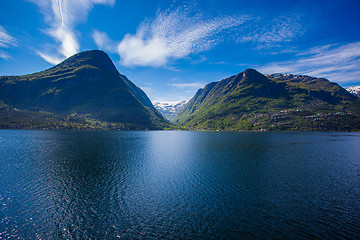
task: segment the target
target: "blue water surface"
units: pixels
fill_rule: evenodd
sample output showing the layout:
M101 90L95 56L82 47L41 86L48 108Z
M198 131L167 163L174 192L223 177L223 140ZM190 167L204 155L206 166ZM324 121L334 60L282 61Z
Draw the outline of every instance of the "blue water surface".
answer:
M25 239L242 239L360 239L360 133L291 133L269 132L212 132L166 131L123 132L119 131L60 131L0 130L0 238Z

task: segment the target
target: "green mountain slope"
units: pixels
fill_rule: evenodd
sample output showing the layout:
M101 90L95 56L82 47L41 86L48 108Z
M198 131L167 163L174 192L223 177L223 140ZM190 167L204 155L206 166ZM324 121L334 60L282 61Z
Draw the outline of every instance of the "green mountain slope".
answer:
M170 125L154 107L144 92L123 75L118 72L107 54L101 51L96 50L78 53L59 64L47 70L37 73L21 76L8 76L0 77L0 127L23 127L28 128L37 127L54 128L58 127L93 128L148 129L161 129ZM28 124L36 118L36 124Z
M298 75L280 74L264 75L252 69L248 69L236 75L217 82L210 83L198 91L192 99L176 114L173 123L192 129L235 130L258 130L262 129L275 130L320 131L339 131L360 130L360 101L340 86L325 79Z

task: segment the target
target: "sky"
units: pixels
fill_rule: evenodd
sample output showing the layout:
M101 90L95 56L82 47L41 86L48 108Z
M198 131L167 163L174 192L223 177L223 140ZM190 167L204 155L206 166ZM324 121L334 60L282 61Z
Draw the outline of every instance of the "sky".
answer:
M323 77L344 87L360 85L360 0L305 0L299 1L277 0L151 0L135 0L131 1L117 0L0 0L0 75L22 75L41 71L49 68L78 52L96 49L102 50L109 54L119 72L125 75L138 86L143 89L152 101L170 102L190 99L199 88L203 88L207 83L217 81L236 74L248 68L253 68L263 73L288 73Z

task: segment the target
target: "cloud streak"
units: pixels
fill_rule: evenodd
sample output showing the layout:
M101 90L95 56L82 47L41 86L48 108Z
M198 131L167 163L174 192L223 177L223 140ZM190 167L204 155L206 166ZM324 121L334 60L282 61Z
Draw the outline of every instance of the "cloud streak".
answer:
M193 14L188 8L178 7L180 8L166 10L158 13L154 19L147 19L142 22L137 29L136 34L126 34L122 40L117 46L117 51L121 58L121 64L128 67L140 66L163 67L167 65L170 61L187 57L191 54L204 51L213 47L223 39L217 35L231 28L237 27L247 20L247 16L229 16L209 18L198 12ZM110 43L111 46L111 41L106 34L95 31L93 37L99 48L106 48L105 43Z
M196 82L194 83L170 83L169 85L177 88L184 89L196 89L203 88L205 84Z
M0 27L0 47L3 48L7 48L11 45L13 46L17 46L17 40L13 37L9 35L5 29L1 26Z
M63 59L71 56L79 51L80 47L78 39L78 35L75 30L75 25L82 22L86 21L88 13L95 4L102 4L113 5L116 0L28 0L37 5L44 16L46 22L50 27L43 31L47 34L55 39L60 46L56 52L51 54L38 51L37 53L45 60L53 64L57 63Z
M17 46L17 41L15 38L8 34L6 30L1 26L0 25L0 58L7 60L11 58L10 55L9 55L1 49L2 48L8 48L12 46Z
M341 45L337 44L327 45L316 47L296 55L296 59L292 61L287 61L270 63L264 66L259 68L259 70L265 73L273 73L277 72L309 75L317 77L323 77L339 83L354 83L360 81L360 42L350 43Z
M256 43L258 49L275 47L280 45L281 43L294 41L292 40L303 35L305 30L300 22L301 16L294 14L286 16L285 15L271 19L260 19L249 26L249 33L245 33L239 38L238 43L244 43L249 42Z
M106 33L100 32L96 30L95 30L92 35L96 45L101 49L105 50L111 53L117 53L117 45L118 43L110 39Z
M276 47L281 46L283 43L292 41L298 37L303 35L305 31L302 25L300 24L301 16L297 14L292 14L284 15L273 18L256 17L245 15L237 15L210 17L199 11L187 6L183 7L171 8L164 11L159 11L154 19L145 19L138 27L135 34L126 34L122 40L117 43L110 39L105 32L94 31L93 38L99 48L111 52L115 52L115 48L120 57L120 64L127 67L147 66L154 67L167 67L175 60L186 58L193 54L199 53L211 49L221 42L228 40L236 42L240 45L246 43L251 43L256 45L258 49ZM193 61L194 65L203 61Z

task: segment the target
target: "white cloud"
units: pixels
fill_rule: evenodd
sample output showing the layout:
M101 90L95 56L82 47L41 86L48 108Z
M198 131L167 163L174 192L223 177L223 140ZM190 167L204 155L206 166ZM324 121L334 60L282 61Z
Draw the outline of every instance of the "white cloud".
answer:
M9 45L17 46L15 45L18 45L16 43L16 39L8 34L6 30L1 26L0 27L0 47L5 48L9 47Z
M152 93L153 93L153 89L151 87L147 86L141 86L140 88L148 95Z
M203 88L205 84L196 82L194 83L170 83L169 85L177 88L186 89L190 88L191 89L196 89Z
M77 23L84 22L87 18L88 13L95 4L104 4L113 5L116 0L28 0L38 6L43 14L44 14L45 20L51 27L45 31L48 35L54 38L60 45L60 47L56 53L46 54L42 52L38 52L39 55L51 63L55 63L55 59L59 60L71 56L79 51L80 47L77 34L75 30L75 26Z
M246 16L230 16L213 18L209 19L199 13L195 14L184 8L176 8L178 9L164 11L158 13L155 19L142 22L138 28L135 35L127 33L118 46L118 52L121 58L121 64L128 67L135 66L148 66L157 67L166 66L171 60L183 58L193 53L197 53L212 48L222 39L217 36L222 31L241 25L247 18Z
M289 14L274 18L252 17L245 15L240 15L209 17L191 7L186 6L159 12L154 19L145 19L138 27L135 34L126 34L119 44L109 38L107 34L98 31L94 31L93 36L95 42L99 48L111 52L116 48L121 60L121 64L128 67L140 66L163 67L169 67L169 63L174 60L185 58L192 54L201 52L212 48L222 41L226 38L231 38L239 43L251 42L256 44L258 48L264 48L281 46L281 43L289 42L304 34L305 30L300 23L302 19L301 15L297 14ZM194 60L192 64L197 64L207 60L203 55L199 60ZM224 31L237 30L225 35Z
M244 33L239 39L239 43L251 42L256 43L258 49L265 48L269 48L279 46L281 46L280 43L289 42L294 40L294 39L303 35L305 30L300 22L302 16L294 14L287 16L285 15L271 19L257 19L258 21L248 26L248 33Z
M7 60L11 58L9 55L4 52L0 51L0 58Z
M50 63L55 65L61 62L64 59L59 58L55 56L45 54L38 51L36 53L46 61Z
M193 60L192 63L193 64L199 64L204 62L208 60L207 59L205 56L201 55L197 60Z
M0 48L8 48L11 46L17 46L17 41L15 38L8 34L6 30L1 26L0 27ZM6 60L10 58L11 58L8 54L3 51L0 51L0 58L2 58Z
M342 45L335 44L316 47L304 52L297 54L297 59L290 61L270 63L262 67L258 68L261 72L268 73L274 73L278 72L308 75L318 77L323 77L339 83L343 83L360 82L360 42L355 42Z
M92 36L96 44L99 48L100 49L105 50L112 53L116 53L117 51L117 43L109 38L107 34L103 32L100 32L96 30L95 29L92 35Z

